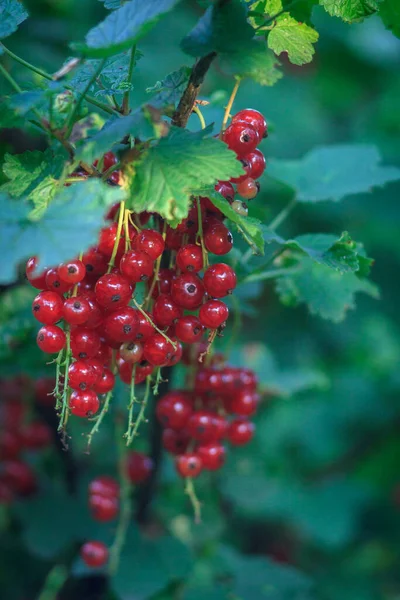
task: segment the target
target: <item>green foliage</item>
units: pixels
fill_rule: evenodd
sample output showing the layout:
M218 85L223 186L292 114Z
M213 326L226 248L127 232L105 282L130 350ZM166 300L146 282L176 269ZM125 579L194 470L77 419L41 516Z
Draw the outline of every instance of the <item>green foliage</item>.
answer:
M234 153L228 149L226 145L218 139L207 137L209 130L193 133L173 127L167 137L163 138L155 145L149 148L142 156L139 162L135 164L135 170L130 185L129 207L136 212L147 211L156 212L169 221L176 224L187 216L192 195L206 185L213 184L218 180L226 180L233 176L238 176L243 173L241 164L237 161Z
M397 37L400 37L400 6L397 0L382 0L379 6L379 13L386 27L392 31Z
M16 0L0 0L0 39L6 38L17 30L18 26L25 20L28 18L28 13L20 1ZM1 46L0 48L0 54L2 53Z
M109 205L123 198L123 192L119 189L109 187L98 180L89 180L64 189L59 193L40 220L31 220L31 206L21 200L12 200L2 193L0 206L1 236L0 249L3 259L0 270L0 283L7 283L15 279L17 264L33 255L37 256L41 266L56 265L86 249L96 241L97 235L103 224L103 211Z
M319 4L323 6L330 15L341 18L344 21L350 23L359 21L375 13L379 7L379 0L319 0Z
M76 43L72 46L75 51L85 56L95 58L107 58L124 50L136 44L155 24L164 14L173 8L178 0L151 0L145 3L140 0L131 0L107 16L104 21L89 31L86 37L86 43Z
M311 62L315 51L313 46L318 40L319 35L315 30L304 23L300 23L289 15L285 14L277 18L273 28L268 36L268 46L278 55L282 52L287 52L289 59L293 64L300 65Z
M191 69L188 67L184 66L176 71L169 73L163 80L159 81L153 86L147 88L146 92L152 95L152 103L156 102L156 106L163 106L171 104L175 105L179 100L189 80Z
M291 187L295 191L297 200L301 202L317 202L327 200L339 201L347 196L370 191L375 188L400 179L400 170L396 167L384 167L379 165L381 158L376 148L365 145L320 147L307 153L302 160L271 160L269 164L269 175Z

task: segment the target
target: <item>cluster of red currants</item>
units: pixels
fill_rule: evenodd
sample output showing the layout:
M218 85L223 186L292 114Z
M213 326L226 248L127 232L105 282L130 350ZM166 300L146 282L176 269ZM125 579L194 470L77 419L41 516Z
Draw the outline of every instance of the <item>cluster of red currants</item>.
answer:
M226 449L222 442L226 441L235 446L245 445L252 439L254 432L254 423L248 418L255 414L259 400L257 392L257 379L254 372L245 368L237 368L221 364L221 358L218 354L213 357L211 367L202 367L197 360L202 348L193 348L191 360L196 373L193 389L175 390L167 393L157 402L156 415L164 429L162 438L164 448L176 457L175 462L178 474L182 477L197 477L202 470L214 471L222 467L225 461Z
M10 504L15 497L27 497L34 493L37 487L36 475L30 464L26 459L30 453L40 451L50 446L52 442L52 432L48 425L36 416L32 417L32 413L23 401L23 397L31 397L35 404L45 404L49 401L47 394L51 392L55 382L50 382L50 388L46 379L33 382L26 376L18 376L0 382L2 393L2 400L0 407L0 504Z
M107 476L99 476L90 482L88 488L88 499L90 512L94 520L103 523L113 521L118 515L120 506L119 505L120 487L118 482L113 477ZM126 477L131 483L136 485L144 482L149 476L153 469L153 462L151 458L140 452L133 451L128 453L127 460L127 470ZM107 546L101 541L90 540L81 546L81 555L82 559L88 567L101 567L107 562L109 553Z

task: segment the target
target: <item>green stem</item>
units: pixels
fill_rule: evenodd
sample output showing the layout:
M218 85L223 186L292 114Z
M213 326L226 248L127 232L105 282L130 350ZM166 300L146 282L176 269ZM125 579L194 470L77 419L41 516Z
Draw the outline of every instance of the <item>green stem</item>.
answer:
M42 590L38 596L38 600L56 600L59 592L68 578L68 572L67 568L63 565L55 565L50 571L47 576Z
M70 362L71 355L70 346L70 332L66 330L66 354L64 364L65 369L64 372L64 381L62 397L62 407L59 426L58 427L58 431L64 431L68 417L69 403L68 373Z
M116 238L113 249L111 257L109 262L108 273L110 273L114 265L115 259L118 251L123 225L125 214L125 202L121 201L119 209L119 214L117 227Z
M0 72L8 82L13 89L18 93L22 93L22 90L17 83L13 78L3 66L4 65L0 64Z
M137 417L127 437L126 445L129 446L137 435L141 423L145 421L145 412L150 393L150 383L151 379L149 375L146 379L146 385L144 398L141 402L141 407Z
M201 504L197 497L193 481L191 477L186 478L185 492L188 496L191 502L194 511L195 523L198 524L201 522Z
M230 114L235 99L240 85L241 79L237 76L235 85L233 89L227 105L225 109L225 111L221 128L220 138L222 139L223 133L226 127Z
M258 273L252 274L246 277L240 282L241 284L254 282L257 281L261 281L271 279L278 277L290 275L297 273L300 270L297 266L292 268L284 268L266 271L262 273Z
M173 347L175 351L177 347L176 341L175 343L171 338L170 338L161 330L158 328L150 317L142 308L135 299L134 297L132 300L134 304L139 311L159 334L162 335Z
M201 111L198 106L195 105L193 108L193 112L196 113L199 119L201 126L202 130L206 128L206 123L203 115Z
M131 49L130 60L129 64L127 81L130 85L132 78L133 72L135 64L136 44ZM129 103L130 91L129 89L125 91L123 98L121 110L123 115L128 115L129 111Z
M67 121L66 126L66 130L67 132L66 137L68 138L72 130L75 120L75 118L78 114L83 101L91 87L98 77L103 69L106 61L104 58L100 63L98 67L89 80L83 91L80 95L76 104Z
M200 239L201 249L202 247L203 269L205 270L208 266L208 253L205 247L204 241L203 228L203 219L201 209L201 204L200 199L201 198L197 197L196 202L197 202L198 224L198 228L197 239Z
M103 420L109 409L110 402L112 397L112 391L107 393L102 409L99 414L96 418L95 424L88 435L87 449L86 451L89 455L93 436L98 432L101 424Z
M103 173L101 179L103 180L101 181L106 181L113 172L121 168L121 162L117 162L117 163L111 166Z
M294 208L297 202L297 198L295 196L287 205L287 206L282 209L269 225L268 227L273 230L277 229L286 219L290 214Z
M130 400L128 408L128 428L124 436L127 440L126 444L128 447L131 431L134 425L133 414L134 406L137 401L135 393L135 383L136 369L136 365L137 364L133 365L131 381L130 388Z
M149 290L144 302L144 305L147 307L152 298L152 295L156 284L158 280L158 277L160 269L162 256L161 256L156 260L155 267L153 277L153 279ZM165 220L164 222L162 234L164 240L165 242L166 234L166 230L167 224ZM146 313L142 313L146 315L146 319L147 317Z

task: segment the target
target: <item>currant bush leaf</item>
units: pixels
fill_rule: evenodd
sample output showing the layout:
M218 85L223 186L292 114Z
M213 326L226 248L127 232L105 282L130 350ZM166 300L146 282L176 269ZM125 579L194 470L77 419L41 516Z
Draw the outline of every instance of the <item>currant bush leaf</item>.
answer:
M0 39L6 38L17 30L18 26L29 17L28 13L21 2L18 0L0 0ZM0 49L0 55L2 52L1 47Z
M72 44L73 50L84 56L95 58L107 58L131 47L147 33L165 13L171 10L179 0L149 0L145 2L141 0L131 0L107 16L105 20L91 30L87 34L85 43L78 43Z
M99 0L104 3L105 8L112 10L115 9L120 8L122 4L123 0Z
M7 283L15 279L17 264L35 254L42 266L55 265L78 254L96 242L98 233L104 222L104 211L107 206L122 199L124 193L122 189L108 186L100 181L92 179L64 188L52 202L40 220L31 220L31 205L21 200L13 200L4 194L0 195L0 252L3 258L0 268L0 283Z
M269 175L294 189L300 202L316 202L328 200L338 201L350 195L367 192L375 188L400 179L400 168L379 165L381 159L378 151L374 146L364 145L338 145L318 148L311 151L300 160L270 160L269 165Z
M319 35L313 28L304 23L299 22L288 14L285 14L277 18L273 28L268 35L268 47L278 55L283 52L287 52L290 62L297 65L302 65L311 62L315 51L313 46L318 40Z
M355 308L355 295L361 291L375 298L379 296L377 287L368 280L358 277L356 273L348 272L343 273L333 270L328 266L313 262L309 257L305 257L298 262L296 272L278 278L276 288L281 300L285 305L292 306L303 303L307 305L310 313L335 322L343 321L348 310Z
M242 78L251 78L259 84L265 86L271 86L284 76L278 68L279 62L273 53L269 50L264 42L260 40L253 40L246 44L246 48L238 48L237 51L227 54L220 54L220 60L221 68L226 72Z
M146 92L153 95L151 102L156 102L156 105L161 107L170 104L174 105L178 102L184 91L189 79L191 71L190 67L182 66L180 69L169 74L163 80L159 81L153 86L146 89Z
M383 22L388 29L392 31L395 36L400 37L400 3L396 0L382 0L379 6L379 14Z
M209 129L194 133L176 128L171 128L168 136L160 139L158 143L145 151L140 161L134 165L134 171L130 185L129 207L136 212L146 211L156 212L167 220L177 224L187 216L192 195L196 195L197 191L220 180L227 180L231 177L238 176L243 173L242 165L237 161L235 153L228 149L226 145L218 139L207 137Z
M344 21L349 23L359 21L377 12L379 5L379 0L319 0L319 4L324 7L327 12L332 16L339 17Z

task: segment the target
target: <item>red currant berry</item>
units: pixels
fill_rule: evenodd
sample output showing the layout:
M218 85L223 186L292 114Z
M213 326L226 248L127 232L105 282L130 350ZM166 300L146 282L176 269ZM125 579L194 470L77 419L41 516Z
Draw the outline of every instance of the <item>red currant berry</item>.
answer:
M153 470L154 466L153 461L150 457L140 452L133 451L128 454L128 463L127 467L128 473L127 473L130 480L133 484L138 484L144 482L150 475Z
M255 129L258 134L260 139L267 137L267 124L262 114L258 111L254 109L243 109L236 114L232 119L232 124L239 122L246 123Z
M47 268L44 271L37 269L38 265L37 257L32 257L27 261L26 268L26 276L31 286L37 289L42 290L46 289L46 280Z
M96 331L81 327L72 330L71 335L70 344L73 357L79 359L86 359L95 357L101 346L101 342L99 334Z
M223 136L223 140L228 146L232 150L239 156L244 155L254 150L260 142L260 138L256 130L250 125L248 125L244 122L237 121L239 122L232 123L225 131Z
M182 271L187 271L191 272L196 273L203 269L203 261L202 250L200 246L193 244L188 244L181 247L178 252L176 258L176 264L178 268Z
M247 178L249 177L250 164L249 163L246 158L239 158L238 156L238 159L241 163L244 170L243 174L237 177L233 177L229 180L233 183L237 184L243 181Z
M185 309L192 310L198 308L202 302L204 294L204 286L202 280L197 275L187 272L182 274L171 282L171 294L172 298L178 305Z
M205 271L204 278L204 286L209 295L216 298L221 298L231 293L236 286L237 280L236 274L231 267L223 263L219 263L212 265Z
M96 300L101 307L108 309L115 310L128 304L132 295L132 288L128 282L121 275L114 273L110 273L104 275L98 279L95 288Z
M103 319L103 313L99 304L97 303L95 293L94 291L88 291L83 293L79 297L80 299L84 298L88 302L90 310L88 319L85 323L85 328L91 329L95 329L102 323Z
M118 498L120 489L117 481L113 478L109 476L101 476L92 480L89 484L88 489L89 495L97 495L105 497Z
M120 263L120 270L122 275L130 282L135 283L148 280L152 276L154 268L154 262L150 256L144 252L134 250L130 250L122 256Z
M143 356L143 346L140 342L130 341L132 342L127 342L121 346L119 352L122 359L131 364L135 364L141 361Z
M120 178L121 172L118 170L112 172L107 181L112 183L114 185L119 185L120 181Z
M26 463L19 460L15 459L13 460L8 460L3 462L2 467L2 481L10 487L13 492L21 496L28 496L35 492L37 487L35 475L30 466Z
M70 398L69 406L72 414L79 417L90 417L97 413L99 406L99 401L97 395L94 391L89 389L84 391L74 390L71 395Z
M70 290L73 286L73 284L69 284L64 281L59 277L57 269L52 268L47 271L46 276L46 285L47 289L62 295Z
M202 462L203 468L212 471L220 469L223 465L225 461L225 456L226 452L225 447L219 444L215 443L211 443L211 444L199 446L197 449L197 453L200 458Z
M178 339L182 342L191 344L199 341L203 335L204 329L202 324L198 318L192 315L188 315L180 318L175 324L175 334Z
M246 445L253 437L255 428L254 423L246 419L242 418L243 419L236 419L231 422L228 431L228 438L231 444L235 446Z
M115 383L115 377L111 370L107 368L104 368L101 376L96 382L93 387L93 389L98 395L106 394L111 391L114 387Z
M63 309L63 313L65 321L71 325L81 325L87 322L91 314L91 309L90 305L88 301L85 297L81 296L77 296L75 297L67 298L64 303Z
M178 250L182 246L183 240L184 231L181 231L167 227L165 243L166 247L171 250Z
M262 152L258 148L244 157L243 158L246 162L248 164L248 168L246 169L248 177L255 180L260 178L265 170L266 164L265 158Z
M117 164L118 160L116 156L113 152L109 151L104 154L103 161L103 167L102 171L104 172L106 171L116 164Z
M96 494L92 494L89 498L89 508L94 520L101 522L108 522L114 520L118 514L119 508L119 499L115 496L108 496Z
M128 306L126 306L111 313L104 319L103 326L106 337L114 341L121 343L134 340L139 329L139 320L138 313L139 312Z
M105 257L110 258L113 253L114 247L117 241L118 228L118 224L115 222L110 225L102 229L100 233L99 240L98 249ZM121 256L123 254L125 247L125 231L123 230L120 234L120 239L118 245L117 252L117 256ZM134 228L130 226L129 229L129 236L131 243L135 236L136 236L136 232Z
M139 325L135 340L139 341L145 341L155 333L154 327L151 323L142 312L139 311L138 317L139 321Z
M174 366L179 363L182 357L183 351L182 345L181 344L178 340L174 338L172 341L175 343L176 347L173 351L172 355L169 360L167 364L167 366Z
M177 456L175 463L176 468L177 472L180 476L184 478L189 477L197 477L200 473L202 469L202 463L201 459L197 454L193 453L183 454L184 455Z
M39 421L34 421L22 427L20 434L22 443L24 447L30 450L38 450L47 447L51 444L52 438L52 432L50 428L43 422Z
M109 553L108 549L104 543L97 541L89 541L84 544L81 548L80 553L82 559L85 564L89 567L95 568L104 566L108 560Z
M0 435L0 460L4 460L17 458L22 448L20 435L16 432L11 430L3 430Z
M43 352L48 353L57 353L61 351L64 347L66 342L66 337L64 331L57 326L53 325L46 325L40 329L37 335L37 345Z
M108 266L107 260L103 254L96 248L92 248L82 256L82 261L85 266L87 276L97 278L102 275L106 273Z
M235 192L234 188L230 182L220 181L215 186L215 190L230 202L234 201Z
M192 403L189 394L185 392L177 390L174 390L163 396L158 402L156 408L156 415L163 427L175 430L182 430L186 425L193 411Z
M86 268L84 264L81 260L76 259L60 265L57 270L59 278L65 283L74 285L78 283L83 280L86 274Z
M63 315L63 300L58 293L50 291L43 291L34 298L32 305L32 311L35 318L41 323L47 325L52 325L61 319Z
M171 343L166 340L161 334L156 333L145 341L143 349L144 358L153 366L165 366L173 356L174 352L174 348Z
M260 189L260 184L251 178L249 177L237 184L237 192L244 198L248 200L254 199L257 195Z
M139 365L136 367L135 378L135 384L139 384L145 381L147 377L151 375L154 371L154 367L153 366L149 364L144 364L146 365ZM132 376L132 365L130 365L131 371L131 378Z
M99 376L92 364L88 361L81 360L77 360L70 365L68 371L68 384L72 389L84 391L93 387ZM101 369L100 376L102 372L102 367Z
M160 269L157 280L156 284L153 290L152 296L155 300L160 293L169 294L171 287L171 282L175 276L175 272L171 269ZM153 279L152 277L148 282L149 289L150 289Z
M228 318L229 314L229 310L225 303L219 300L210 300L202 305L199 311L199 317L201 324L210 329L216 329L220 327L225 323Z
M206 229L204 236L204 242L206 247L208 251L216 255L223 255L229 253L233 246L233 238L231 233L228 229L222 222L218 224Z
M184 453L188 447L190 442L190 439L187 433L183 430L176 430L169 428L163 429L162 438L163 447L170 453L176 455Z
M215 414L207 411L198 411L193 413L188 422L187 426L187 430L190 436L197 441L203 444L205 444L216 440L216 431Z
M183 313L182 308L177 305L172 299L170 295L165 294L161 294L157 299L154 304L153 309L153 317L154 321L158 326L163 328L172 325Z
M198 209L195 203L189 210L187 218L183 219L177 227L175 231L181 234L185 233L188 234L193 234L197 233L198 227Z
M259 397L257 393L248 391L245 389L240 389L230 398L228 402L229 411L240 416L251 416L256 412L259 401Z
M162 236L158 231L149 229L143 231L139 234L138 234L134 240L134 249L140 252L145 252L153 261L160 257L164 250L165 244L164 240Z

